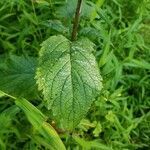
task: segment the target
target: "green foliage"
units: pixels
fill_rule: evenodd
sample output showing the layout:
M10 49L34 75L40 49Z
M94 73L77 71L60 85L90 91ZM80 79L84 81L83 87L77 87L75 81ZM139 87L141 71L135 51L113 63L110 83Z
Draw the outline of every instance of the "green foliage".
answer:
M36 130L38 130L38 131L44 138L45 143L47 143L48 147L49 148L53 150L53 149L56 150L58 149L65 150L65 148L57 133L53 128L51 125L46 122L46 117L34 106L25 99L16 99L15 101L16 105L20 107L25 113L28 119Z
M102 86L101 83L101 79L97 65L94 57L91 51L94 51L93 46L87 39L83 39L75 42L71 42L63 36L52 36L42 44L42 48L39 55L39 66L37 70L37 77L36 75L38 85L40 90L43 90L44 100L46 100L46 104L48 108L52 110L57 119L62 123L63 127L67 129L71 129L75 127L85 115L94 99L100 92Z
M1 91L5 91L4 92L13 96L22 97L33 98L36 96L37 92L36 83L34 79L36 66L36 59L31 57L26 57L28 58L13 55L9 55L11 56L6 60L4 65L0 66L0 87Z
M14 105L12 105L12 106L8 108L1 112L0 117L0 130L1 128L0 133L0 149L3 150L7 149L8 147L11 148L12 148L10 144L9 146L9 141L7 140L10 140L14 135L14 139L16 137L20 138L20 135L18 131L15 127L13 123L12 118L14 118L14 117L19 111L19 109Z
M72 31L74 13L76 0L0 0L0 149L5 150L47 150L51 149L51 137L56 133L54 129L57 131L67 150L91 149L101 150L105 149L120 150L146 150L150 149L150 115L149 111L150 105L150 53L150 20L150 0L83 0L80 22L78 29L78 43L82 39L89 39L83 47L88 47L85 55L94 54L103 79L103 87L102 92L97 94L96 101L90 100L90 102L93 102L86 116L80 122L78 126L70 132L63 129L61 124L59 124L60 119L55 117L52 111L45 107L50 99L43 98L42 92L37 91L35 76L36 64L36 60L42 61L38 56L41 51L41 43L50 37L60 37L57 35L63 35L68 42ZM28 101L23 98L19 98L16 102L12 99L16 97L26 97ZM95 44L94 47L95 51L93 53L93 45L89 46L91 42ZM51 55L48 55L44 58L51 60ZM60 41L56 41L52 46L53 48ZM57 143L63 143L59 140L54 144L54 148ZM53 69L49 67L43 72ZM65 112L63 118L67 117ZM38 68L43 67L42 63ZM57 58L59 54L53 56ZM46 65L49 65L48 60ZM57 64L57 61L52 62ZM26 72L30 73L27 76Z
M74 134L73 138L78 144L82 146L83 149L88 150L95 148L94 149L108 150L112 150L112 148L108 146L106 146L103 144L101 144L99 140L87 141L86 141L75 135Z

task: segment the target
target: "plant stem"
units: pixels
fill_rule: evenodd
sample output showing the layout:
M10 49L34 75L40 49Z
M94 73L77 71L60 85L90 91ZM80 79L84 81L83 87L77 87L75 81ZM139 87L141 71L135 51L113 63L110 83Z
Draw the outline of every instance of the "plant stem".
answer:
M83 0L78 0L78 3L77 4L75 16L73 24L73 28L72 32L71 41L75 41L77 37L77 32L79 21L80 15L81 5Z

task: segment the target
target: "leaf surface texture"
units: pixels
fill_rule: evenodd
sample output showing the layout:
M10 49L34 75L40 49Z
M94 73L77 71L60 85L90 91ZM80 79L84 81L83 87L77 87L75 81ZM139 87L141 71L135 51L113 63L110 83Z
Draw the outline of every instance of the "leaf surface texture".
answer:
M38 85L40 90L43 90L43 95L49 109L52 109L53 113L56 117L62 124L64 128L71 129L75 127L86 114L91 104L95 98L100 92L102 86L101 83L101 78L95 59L94 55L92 54L93 48L93 44L89 40L85 39L80 40L75 42L71 42L63 36L59 35L57 36L53 36L48 39L44 42L43 42L41 50L39 55L39 66L37 70L37 74L36 76Z
M7 60L3 59L4 62L5 60L5 65L4 63L0 63L0 90L4 92L13 96L29 98L33 98L36 97L37 88L35 79L34 79L36 67L37 63L35 58L29 57L20 56L10 55L10 56Z

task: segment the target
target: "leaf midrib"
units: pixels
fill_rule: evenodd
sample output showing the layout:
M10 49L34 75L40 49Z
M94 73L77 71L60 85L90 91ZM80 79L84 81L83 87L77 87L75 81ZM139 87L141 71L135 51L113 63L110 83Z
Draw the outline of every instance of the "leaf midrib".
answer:
M70 65L70 69L71 75L70 73L71 81L72 95L73 96L72 99L72 106L73 110L72 108L73 114L73 118L74 118L75 118L74 114L75 116L74 105L74 89L72 76L73 72L73 70L72 66L73 66L72 62L73 58L72 60L73 55L72 57L73 52L72 49L73 43L69 41L68 40L69 44L69 48L70 46L69 51ZM73 119L73 125L74 127L74 124L75 120ZM69 119L69 118L68 117L68 119Z

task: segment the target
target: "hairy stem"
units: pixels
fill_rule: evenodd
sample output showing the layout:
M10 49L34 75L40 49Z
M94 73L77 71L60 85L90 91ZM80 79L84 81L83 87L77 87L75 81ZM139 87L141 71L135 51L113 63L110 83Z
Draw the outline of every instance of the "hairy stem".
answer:
M77 4L75 16L73 24L73 28L72 32L71 41L75 41L77 37L77 32L79 21L80 15L81 5L83 0L78 0L78 3Z

